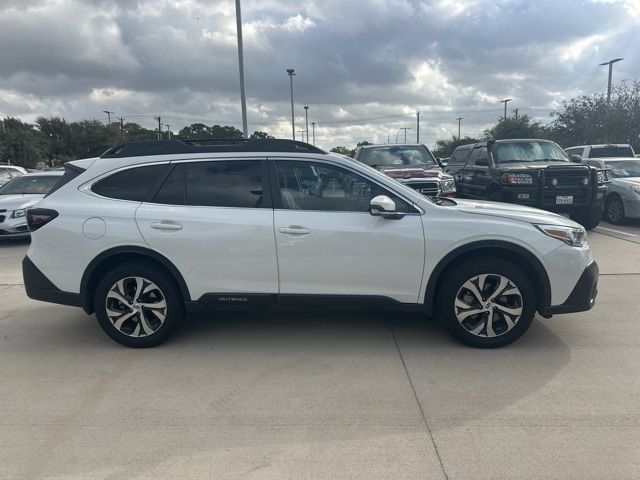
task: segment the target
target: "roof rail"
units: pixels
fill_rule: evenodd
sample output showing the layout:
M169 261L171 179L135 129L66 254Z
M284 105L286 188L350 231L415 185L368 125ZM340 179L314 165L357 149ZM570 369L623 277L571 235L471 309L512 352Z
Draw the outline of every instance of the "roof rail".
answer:
M138 156L198 153L243 152L275 152L298 153L326 153L326 152L310 144L298 141L282 139L251 140L242 138L228 139L217 139L170 140L150 141L129 142L110 149L102 154L100 158L118 158Z

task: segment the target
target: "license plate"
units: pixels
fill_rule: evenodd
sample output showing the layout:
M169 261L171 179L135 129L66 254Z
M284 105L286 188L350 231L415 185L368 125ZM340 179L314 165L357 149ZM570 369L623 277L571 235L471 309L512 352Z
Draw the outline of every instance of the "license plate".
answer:
M556 196L556 204L573 204L573 196Z

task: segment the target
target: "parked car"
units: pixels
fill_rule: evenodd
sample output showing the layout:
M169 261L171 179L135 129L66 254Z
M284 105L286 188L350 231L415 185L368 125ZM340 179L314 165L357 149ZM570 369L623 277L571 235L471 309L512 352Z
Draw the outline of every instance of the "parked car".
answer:
M521 204L560 213L569 213L570 217L587 229L591 229L598 225L602 215L602 206L608 180L606 171L583 164L572 163L563 150L555 143L547 140L527 139L514 139L510 140L491 140L487 142L467 145L456 148L446 169L455 178L459 197Z
M11 165L4 164L0 164L0 186L5 184L14 178L18 177L27 173L27 170L22 167Z
M611 184L609 185L604 204L604 216L607 221L613 224L620 225L626 223L627 218L640 218L640 159L635 157L625 158L613 158L591 159L585 160L585 163L600 169L607 168L611 178Z
M355 159L378 170L427 196L453 196L456 191L455 182L452 176L444 173L440 165L425 145L421 144L384 144L382 145L364 145L357 148L354 155Z
M43 172L35 174L25 174L12 180L0 187L0 238L10 238L29 237L29 232L27 225L26 211L44 197L58 181L64 172Z
M26 214L33 239L23 263L24 284L30 298L81 307L89 314L95 312L102 329L115 341L134 347L156 346L172 333L186 312L212 308L318 303L327 305L347 303L372 307L399 306L438 317L459 340L476 347L497 347L513 342L527 331L537 311L543 316L592 309L597 292L598 268L591 255L584 228L565 217L523 206L427 197L375 169L352 159L330 154L305 143L286 140L241 141L226 145L193 145L174 140L131 143L109 150L101 157L70 162L57 188Z
M634 157L635 155L634 151L631 145L627 144L602 144L598 145L587 145L570 147L565 149L565 151L570 157L574 155L579 156L582 160L590 158L630 157Z

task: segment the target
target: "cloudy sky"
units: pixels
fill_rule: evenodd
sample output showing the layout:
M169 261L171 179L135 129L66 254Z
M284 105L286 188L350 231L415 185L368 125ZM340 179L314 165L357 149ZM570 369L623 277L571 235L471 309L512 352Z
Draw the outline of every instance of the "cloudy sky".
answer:
M640 0L242 0L249 129L290 137L289 82L285 68L295 68L294 89L298 129L304 127L304 104L309 105L309 122L316 122L316 140L320 146L353 145L359 141L394 142L399 128L410 127L408 138L415 139L415 111L421 111L421 140L430 145L437 139L457 134L457 117L462 117L462 134L477 135L500 116L502 98L513 98L510 106L548 123L549 113L564 99L583 93L590 94L606 90L606 69L597 64L615 57L625 57L614 69L614 80L640 77ZM106 121L105 109L152 128L156 114L175 131L191 122L231 124L241 128L234 0L0 0L0 115L32 120L39 115L58 115L70 120L93 118Z

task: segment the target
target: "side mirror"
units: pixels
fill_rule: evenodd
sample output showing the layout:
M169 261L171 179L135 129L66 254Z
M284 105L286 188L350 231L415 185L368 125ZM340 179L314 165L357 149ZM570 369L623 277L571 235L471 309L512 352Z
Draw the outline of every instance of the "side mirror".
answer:
M582 158L580 155L574 154L570 156L570 158L572 162L576 163L580 163L582 162Z
M486 158L479 158L478 160L477 158L475 165L478 166L489 166L488 159Z
M385 195L379 195L370 200L370 214L374 216L380 216L386 219L399 219L405 215L396 211L396 207L395 203L392 199Z

